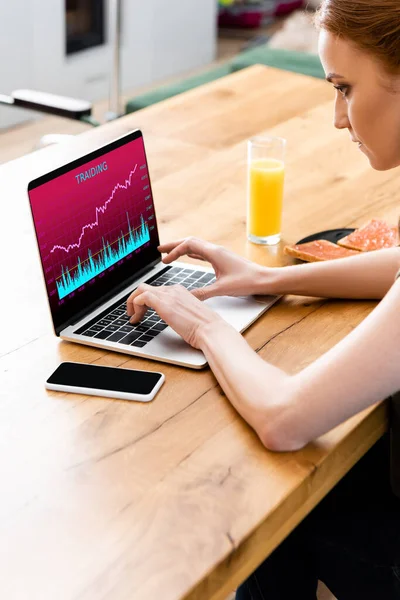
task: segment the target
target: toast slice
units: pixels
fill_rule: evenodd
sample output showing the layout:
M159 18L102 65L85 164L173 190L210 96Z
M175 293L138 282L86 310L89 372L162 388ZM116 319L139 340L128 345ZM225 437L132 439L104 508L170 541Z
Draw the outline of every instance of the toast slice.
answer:
M398 228L387 223L380 219L372 219L362 227L357 229L352 233L338 241L338 245L347 248L363 252L377 250L385 248L389 248L398 246L400 242Z
M285 247L284 252L285 254L307 262L316 262L348 257L359 254L359 252L357 251L341 247L327 240L315 240L317 241L308 242Z

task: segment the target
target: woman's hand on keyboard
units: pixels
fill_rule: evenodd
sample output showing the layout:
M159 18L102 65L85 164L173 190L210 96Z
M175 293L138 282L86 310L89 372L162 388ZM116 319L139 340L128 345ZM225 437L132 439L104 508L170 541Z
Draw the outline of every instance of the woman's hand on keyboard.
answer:
M261 279L265 278L266 269L222 247L200 239L190 237L182 240L164 244L158 247L159 252L168 254L162 259L165 264L170 264L185 255L195 259L210 262L215 272L216 280L212 285L190 291L193 295L202 300L217 296L241 296L261 293L260 288ZM260 277L263 272L264 276Z
M144 318L147 310L151 308L188 343L195 348L200 349L200 333L204 326L211 324L226 323L221 317L182 286L164 286L156 287L142 283L131 295L127 301L127 313L131 317L130 322L137 323ZM225 327L230 327L227 323Z

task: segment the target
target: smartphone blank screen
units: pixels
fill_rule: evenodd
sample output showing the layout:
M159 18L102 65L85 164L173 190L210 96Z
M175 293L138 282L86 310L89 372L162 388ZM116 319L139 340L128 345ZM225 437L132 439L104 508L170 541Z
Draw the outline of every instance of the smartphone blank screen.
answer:
M160 373L148 372L121 368L105 367L93 365L74 363L62 363L48 380L49 384L61 385L121 392L148 395L157 384L162 376Z

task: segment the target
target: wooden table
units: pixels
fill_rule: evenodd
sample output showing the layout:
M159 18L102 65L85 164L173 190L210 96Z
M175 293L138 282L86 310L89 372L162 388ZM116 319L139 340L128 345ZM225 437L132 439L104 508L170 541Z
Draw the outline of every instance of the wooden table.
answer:
M196 372L59 341L52 333L25 192L28 180L139 125L145 133L162 240L193 234L218 242L264 265L284 265L283 244L318 230L357 225L374 215L397 221L396 179L393 173L375 173L343 132L332 127L332 91L327 83L301 76L256 66L77 137L74 143L37 152L0 167L1 213L0 223L2 284L1 288L2 332L0 339L0 477L0 596L12 600L154 600L223 600L283 539L381 435L386 426L386 409L383 403L358 415L297 453L274 454L265 450L253 432L231 407L210 371ZM375 303L330 301L287 296L244 334L250 345L265 359L292 373L299 371L339 341L369 313ZM249 244L245 238L246 138L263 131L286 137L289 143L283 241L279 247L269 249ZM164 371L167 382L153 403L147 405L45 392L44 380L62 359Z

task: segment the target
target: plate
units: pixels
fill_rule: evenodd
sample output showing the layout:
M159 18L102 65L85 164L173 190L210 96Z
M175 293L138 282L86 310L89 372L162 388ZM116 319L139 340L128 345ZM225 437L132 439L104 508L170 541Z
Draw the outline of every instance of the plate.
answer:
M322 239L329 241L336 244L339 240L355 231L355 228L344 228L340 229L336 229L328 230L316 233L308 236L295 243L300 244L313 241Z

